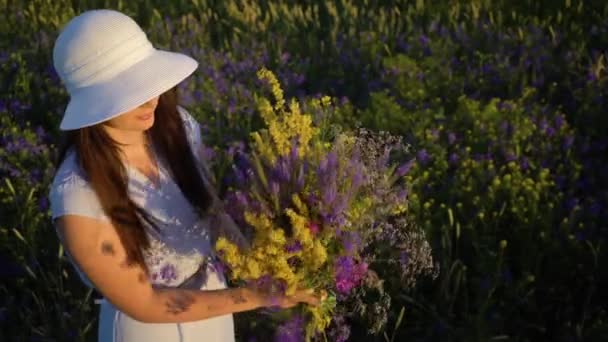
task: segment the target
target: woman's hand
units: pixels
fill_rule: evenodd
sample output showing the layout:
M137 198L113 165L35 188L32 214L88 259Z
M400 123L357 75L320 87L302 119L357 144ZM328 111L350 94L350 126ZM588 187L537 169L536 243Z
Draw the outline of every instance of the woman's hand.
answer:
M300 303L305 303L312 306L318 306L326 297L326 293L315 294L314 290L310 289L304 289L300 290L297 290L293 296L285 296L283 295L276 299L271 299L271 306L278 306L282 308L290 308Z
M290 308L300 303L304 303L309 305L316 306L326 299L327 295L325 291L321 291L320 293L315 293L314 289L297 289L293 295L289 296L273 291L252 286L248 288L253 291L260 299L261 306L266 307L271 307Z

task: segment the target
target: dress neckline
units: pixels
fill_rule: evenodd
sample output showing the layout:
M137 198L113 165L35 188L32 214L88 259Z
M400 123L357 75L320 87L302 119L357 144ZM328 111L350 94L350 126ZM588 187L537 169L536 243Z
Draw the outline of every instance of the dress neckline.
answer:
M159 158L159 154L153 142L149 144L150 151L152 155L154 164L156 168L158 175L157 179L158 183L155 182L137 168L133 166L126 162L126 168L137 177L141 179L147 187L151 188L155 191L161 192L163 190L165 181L164 168L163 168L161 159Z

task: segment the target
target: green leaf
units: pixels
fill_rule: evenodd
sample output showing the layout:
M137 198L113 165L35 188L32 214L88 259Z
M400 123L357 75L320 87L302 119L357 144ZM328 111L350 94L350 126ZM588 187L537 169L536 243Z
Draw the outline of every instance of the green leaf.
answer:
M27 242L21 233L17 229L13 228L12 230L16 237L22 241L26 244L27 244Z
M404 315L405 310L405 306L402 306L396 323L395 324L392 336L391 338L391 342L395 340L394 339L398 330L398 329L402 322Z
M10 179L9 178L5 178L5 183L7 186L12 196L14 197L16 196L16 192L14 188Z

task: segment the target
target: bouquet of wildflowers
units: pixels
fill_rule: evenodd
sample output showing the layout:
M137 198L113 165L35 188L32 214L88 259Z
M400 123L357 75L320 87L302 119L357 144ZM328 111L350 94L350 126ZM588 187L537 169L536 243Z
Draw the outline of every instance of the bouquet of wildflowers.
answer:
M266 127L251 134L250 151L243 156L236 171L240 182L228 192L231 214L240 225L252 232L250 249L242 250L225 238L218 239L216 248L229 268L233 279L248 282L265 283L289 296L299 287L325 290L330 295L317 307L305 307L296 317L308 317L305 333L308 337L325 331L330 324L338 302L363 285L371 272L365 250L383 234L381 227L407 210L407 190L401 181L412 162L399 166L389 165L388 150L402 142L398 139L387 135L384 139L373 139L372 133L365 130L328 134L323 125L316 125L312 115L305 114L295 99L286 104L279 82L269 70L261 69L257 76L271 85L274 103L264 97L258 98L258 108ZM333 104L329 97L311 100L308 106L311 111L322 112ZM382 142L374 145L371 140Z

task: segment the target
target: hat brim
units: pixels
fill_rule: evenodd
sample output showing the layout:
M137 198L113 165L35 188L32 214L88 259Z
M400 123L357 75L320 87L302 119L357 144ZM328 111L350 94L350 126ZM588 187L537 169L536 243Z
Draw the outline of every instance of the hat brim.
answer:
M90 126L109 120L139 106L153 98L160 95L178 84L192 74L198 66L198 62L189 56L179 53L155 49L151 54L110 80L86 87L79 88L72 93L60 125L60 130L72 130Z

